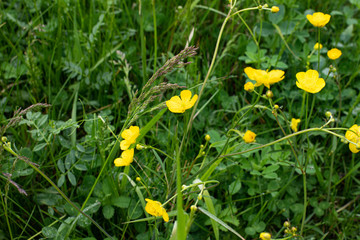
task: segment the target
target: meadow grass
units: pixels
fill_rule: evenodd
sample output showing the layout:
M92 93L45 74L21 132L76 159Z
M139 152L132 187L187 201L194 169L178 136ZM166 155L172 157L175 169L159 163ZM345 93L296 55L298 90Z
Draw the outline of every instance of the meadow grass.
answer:
M294 239L360 239L359 220L359 157L355 152L360 141L359 119L360 101L358 20L360 4L356 1L270 1L266 3L255 1L144 1L108 0L76 1L72 0L42 1L0 1L0 122L1 143L0 148L0 239ZM322 27L315 27L306 17L315 11L332 15L330 21ZM315 69L326 84L320 89L319 83L307 85L308 81L300 73ZM341 49L342 55L334 61L326 53L333 48ZM272 69L284 71L284 79L274 77ZM184 99L188 90L195 101ZM323 44L323 49L313 49L316 42ZM134 151L134 157L129 157L127 150ZM138 133L131 126L139 126ZM292 120L300 119L297 126ZM130 146L121 147L122 141ZM181 95L178 101L172 97Z

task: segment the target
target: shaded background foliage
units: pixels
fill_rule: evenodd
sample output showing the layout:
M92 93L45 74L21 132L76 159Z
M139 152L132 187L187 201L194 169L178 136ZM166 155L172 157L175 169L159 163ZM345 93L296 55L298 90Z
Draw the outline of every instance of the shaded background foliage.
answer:
M79 206L84 202L114 141L107 126L116 133L120 131L126 117L131 97L166 60L180 52L186 44L199 47L197 56L190 59L192 63L157 80L189 87L196 93L208 70L221 24L228 9L225 1L140 1L127 1L23 0L1 2L0 25L0 118L2 126L7 124L16 109L25 108L37 103L49 103L51 107L27 112L18 126L11 126L5 134L19 153L38 165ZM277 15L259 11L245 12L242 16L257 35L261 30L260 54L244 24L237 18L232 19L225 30L215 68L199 105L205 107L195 120L187 148L187 161L194 159L198 153L205 133L210 134L212 147L206 155L211 159L217 155L236 112L242 107L254 101L255 97L244 92L243 85L247 81L242 69L249 65L261 68L280 68L286 71L286 79L272 88L275 96L274 101L282 107L287 118L298 117L303 94L295 86L295 73L305 70L307 58L316 41L316 30L306 20L306 14L316 10L332 14L330 23L321 34L323 47L320 66L325 77L330 63L325 54L332 47L339 47L344 54L336 67L341 75L343 112L338 116L339 100L338 85L330 78L325 89L319 94L310 127L323 125L325 111L331 111L342 127L349 127L357 122L360 113L359 50L359 1L269 1L269 5L277 4L281 10ZM229 158L220 164L211 178L219 181L220 185L210 189L217 216L249 239L266 230L275 233L282 229L282 223L287 219L299 227L303 210L301 176L295 170L289 145L284 142L263 150ZM324 236L334 239L358 239L359 189L358 157L349 153L348 146L324 134L310 135L311 142L307 143L305 137L298 140L301 161L305 161L306 153L310 156L307 172L309 196L308 218L306 222L305 239L319 239ZM12 173L12 179L27 192L27 196L20 194L8 181L7 175L1 175L1 196L8 189L7 208L2 197L3 209L8 211L12 233L21 232L18 238L28 238L41 232L41 237L62 238L68 232L70 239L103 238L102 233L81 216L72 232L66 222L77 216L77 212L50 188L49 184L23 162L1 152L0 173ZM121 224L145 216L132 185L116 193L120 169L114 169L111 162L107 170L107 176L101 179L88 203L90 215L111 234L119 238L149 239L154 236L146 222ZM165 199L174 189L174 178L171 165L166 166L165 173L173 184L167 185L159 171L162 160L166 164L169 160L148 150L136 153L139 165L134 167L150 186L152 196ZM183 130L181 123L175 128L173 122L182 121L182 117L166 114L161 122L146 136L145 143L172 154ZM271 113L259 110L242 119L239 130L251 128L258 132L257 143L264 144L283 136ZM189 239L205 239L213 236L208 216L199 214L190 230ZM158 224L160 238L168 238L173 221L167 225ZM3 223L0 229L0 239L9 239L9 230ZM244 150L249 146L240 142L231 147L233 152ZM154 113L138 119L137 124L142 128ZM222 239L231 239L233 234L220 227ZM239 1L238 8L254 6L254 1ZM170 90L153 105L177 93ZM334 174L330 174L330 159L335 154ZM317 69L317 56L312 56L310 63ZM330 180L333 184L329 196L327 187ZM130 176L135 178L138 174L132 169ZM105 125L96 115L100 115L106 120ZM189 199L185 206L187 210L192 203ZM4 223L5 213L0 211Z

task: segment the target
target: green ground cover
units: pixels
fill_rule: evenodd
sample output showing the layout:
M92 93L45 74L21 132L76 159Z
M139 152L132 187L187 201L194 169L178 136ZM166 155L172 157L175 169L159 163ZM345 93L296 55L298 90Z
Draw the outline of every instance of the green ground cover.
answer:
M360 126L359 33L359 15L360 1L274 1L264 2L245 0L220 1L68 0L16 0L0 2L0 223L0 239L257 239L360 239L360 176L359 172Z

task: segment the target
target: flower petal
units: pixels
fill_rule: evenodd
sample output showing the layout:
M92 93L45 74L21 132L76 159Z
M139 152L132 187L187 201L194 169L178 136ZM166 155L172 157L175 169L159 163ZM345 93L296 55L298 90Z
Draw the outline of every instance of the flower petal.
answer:
M195 94L190 101L185 103L185 110L188 109L192 108L196 102L198 98L198 96L199 95Z
M179 96L173 96L170 100L166 101L166 104L169 110L174 113L183 113L185 110L183 106L182 102Z
M131 145L127 140L123 140L120 142L120 146L121 150L127 150L130 146Z
M190 101L191 96L192 94L190 90L183 90L182 92L181 90L180 97L181 95L181 100L184 102Z
M355 144L349 143L349 147L350 151L354 153L358 153L360 150L357 149Z

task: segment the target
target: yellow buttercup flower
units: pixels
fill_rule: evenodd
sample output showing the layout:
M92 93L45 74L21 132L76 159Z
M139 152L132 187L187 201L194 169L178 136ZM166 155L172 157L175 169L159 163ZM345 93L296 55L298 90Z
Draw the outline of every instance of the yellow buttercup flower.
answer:
M323 45L318 43L317 42L314 46L314 50L319 50L320 48L320 51L323 47Z
M244 70L244 71L249 78L250 79L256 81L255 87L259 86L263 84L268 88L270 88L270 85L280 81L284 79L284 71L280 70L271 70L270 72L262 70L255 69L251 67L246 67Z
M114 161L115 166L118 167L125 166L129 166L133 161L134 151L133 147L132 149L128 149L122 152L122 153L120 158L116 158Z
M280 10L279 7L275 6L274 6L271 8L271 12L274 13L280 12L278 11Z
M125 140L123 140L120 142L120 146L121 150L125 150L129 148L131 144L135 143L137 138L139 135L140 131L138 126L130 126L130 128L125 130L121 133L121 137Z
M254 89L254 84L251 82L247 82L244 86L244 90L248 92L252 92Z
M262 232L260 235L260 239L263 240L270 240L271 238L271 234L266 232Z
M247 143L251 143L255 141L256 134L253 132L249 130L247 130L244 135L243 138L243 140Z
M327 55L330 59L335 60L339 58L342 54L342 53L339 49L335 48L332 49L327 52Z
M190 90L184 90L180 92L180 97L178 96L173 96L170 100L166 101L166 104L169 110L174 113L181 113L185 112L185 110L189 109L194 106L194 105L198 98L198 96L196 93L191 99L192 94Z
M297 81L296 82L297 87L306 91L307 92L312 93L316 93L322 90L322 89L325 85L325 82L323 78L319 78L319 73L315 70L311 70L311 69L306 72L300 72L296 74Z
M292 118L291 121L291 122L290 126L293 131L296 132L298 131L298 126L301 120L299 119Z
M318 27L324 27L330 20L331 16L329 14L325 14L321 12L316 12L312 14L314 15L307 14L309 15L306 16L309 21L313 26Z
M359 126L355 124L347 131L346 130L345 138L350 141L356 143L356 145L352 143L349 143L349 148L351 152L356 153L360 151L359 146L360 148L360 126Z
M169 221L169 217L167 212L166 211L162 206L160 202L151 200L146 198L147 203L145 207L145 211L151 215L157 217L162 216L164 221L167 222Z

